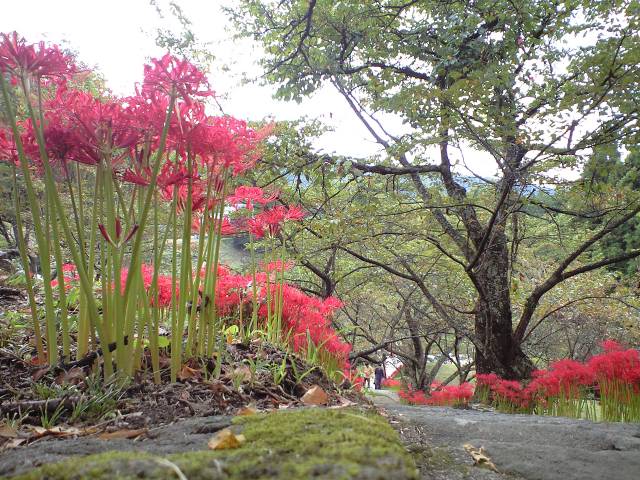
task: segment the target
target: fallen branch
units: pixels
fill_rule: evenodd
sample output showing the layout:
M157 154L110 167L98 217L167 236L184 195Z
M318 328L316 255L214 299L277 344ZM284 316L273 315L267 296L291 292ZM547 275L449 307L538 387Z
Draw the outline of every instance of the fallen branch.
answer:
M15 414L23 415L34 412L51 414L61 407L66 410L73 410L77 404L81 401L82 397L80 396L71 396L69 397L58 398L43 400L29 400L0 404L0 415Z

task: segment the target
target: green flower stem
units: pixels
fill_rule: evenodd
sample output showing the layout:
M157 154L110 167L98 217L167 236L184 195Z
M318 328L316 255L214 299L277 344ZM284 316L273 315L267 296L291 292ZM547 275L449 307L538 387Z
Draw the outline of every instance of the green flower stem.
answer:
M41 220L41 208L31 178L28 162L17 126L12 104L9 98L8 89L4 75L0 75L0 82L4 103L14 139L27 194L28 203L31 211L39 254L42 260L41 267L44 285L45 303L45 325L48 332L55 329L55 310L53 301L49 255L49 245L48 238L44 232ZM48 363L53 364L57 363L57 349L47 345ZM26 271L30 271L28 262L24 267ZM24 94L28 96L28 89Z
M186 312L186 304L190 297L189 286L191 282L191 246L192 204L192 179L190 175L187 187L186 203L183 213L183 224L182 241L180 261L180 293L178 299L177 319L175 323L177 329L172 331L171 372L172 379L175 377L182 364L182 341ZM187 154L187 171L191 172L192 168L192 159L191 154Z
M32 319L37 353L40 362L46 361L45 356L42 337L38 315L37 307L31 274L29 267L30 263L27 253L27 247L23 231L23 226L16 170L15 165L12 164L13 176L13 191L16 216L17 237L16 239L25 274L25 280Z

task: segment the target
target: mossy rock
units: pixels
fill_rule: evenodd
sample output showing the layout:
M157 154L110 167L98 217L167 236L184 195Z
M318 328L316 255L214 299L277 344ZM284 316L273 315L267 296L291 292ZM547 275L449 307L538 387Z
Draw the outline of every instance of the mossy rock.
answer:
M246 441L241 447L233 450L201 451L170 455L164 458L138 452L111 452L79 458L45 466L13 478L19 480L141 479L162 479L179 478L178 469L190 480L219 479L363 479L417 479L417 471L412 459L399 442L397 434L383 418L372 412L356 408L342 409L309 408L300 410L286 411L235 418L235 428L241 429Z

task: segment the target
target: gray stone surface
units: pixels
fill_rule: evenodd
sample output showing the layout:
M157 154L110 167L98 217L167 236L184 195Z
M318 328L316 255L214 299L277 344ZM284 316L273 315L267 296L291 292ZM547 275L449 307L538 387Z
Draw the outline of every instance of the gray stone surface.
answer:
M214 432L227 427L231 425L231 416L213 416L211 417L197 417L181 420L173 424L150 430L141 440L119 439L104 440L91 436L72 439L43 439L35 442L28 446L7 450L0 452L0 478L14 475L39 466L63 460L71 456L101 453L108 450L125 451L142 451L159 454L166 454L202 450L207 449L207 442Z
M503 475L485 478L524 478L528 480L640 480L640 424L601 423L558 417L506 414L488 411L465 410L442 407L415 407L399 404L388 398L376 397L373 402L384 407L399 430L408 432L409 442L413 444L421 442L426 447L446 452L459 466L464 466L466 451L461 447L468 443L476 447L482 446ZM467 469L467 475L459 476L452 471L448 477L423 472L423 478L481 478Z

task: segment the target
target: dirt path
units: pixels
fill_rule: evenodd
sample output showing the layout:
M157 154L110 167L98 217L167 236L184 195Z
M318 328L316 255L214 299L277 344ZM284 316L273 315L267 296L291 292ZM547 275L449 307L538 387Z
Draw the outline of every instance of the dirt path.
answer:
M573 480L605 479L614 480L638 480L640 476L640 424L593 423L589 421L555 417L540 417L529 415L515 415L440 407L414 407L403 405L386 396L375 396L373 402L387 410L391 423L400 431L404 442L413 452L424 479L480 479ZM470 457L463 448L464 443L478 447L482 446L501 473L498 474L472 466Z

